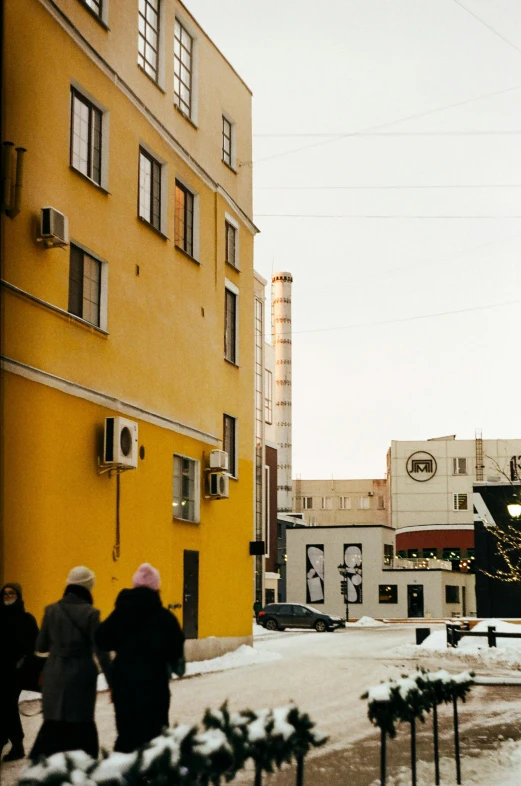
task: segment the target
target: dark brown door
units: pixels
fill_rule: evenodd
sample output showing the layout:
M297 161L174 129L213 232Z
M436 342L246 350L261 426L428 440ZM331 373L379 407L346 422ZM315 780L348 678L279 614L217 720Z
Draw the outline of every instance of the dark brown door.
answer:
M408 617L419 618L424 617L424 608L423 585L418 585L408 585Z
M184 550L184 573L183 596L183 628L186 639L198 639L198 601L199 551Z

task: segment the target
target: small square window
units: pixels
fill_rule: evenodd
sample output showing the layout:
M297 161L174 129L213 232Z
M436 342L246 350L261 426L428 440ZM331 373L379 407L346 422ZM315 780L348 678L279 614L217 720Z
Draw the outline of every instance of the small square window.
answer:
M226 414L223 417L223 449L228 455L228 473L234 477L237 477L236 446L236 440L237 436L236 431L236 425L237 423L236 418Z
M360 496L358 502L358 509L361 510L366 510L370 509L370 497Z
M237 230L232 224L227 221L225 223L225 261L235 267L237 266L236 251L236 238Z
M324 509L332 509L332 498L330 497L322 497L321 500L321 508Z
M460 587L458 586L446 585L445 589L446 599L446 603L450 603L459 604L460 602Z
M407 557L410 559L415 559L419 558L419 549L414 548L412 549L408 549L407 553Z
M69 286L68 312L98 327L101 326L102 279L102 263L97 259L91 256L76 245L70 244Z
M453 458L453 475L467 475L467 458Z
M303 510L308 510L313 508L313 498L311 497L303 497L302 500L302 506Z
M464 494L455 493L453 496L453 511L468 511L468 494Z
M158 82L159 48L159 30L160 0L139 0L138 31L138 63L152 80Z
M379 585L379 603L392 604L398 603L398 585Z
M351 496L340 496L339 501L339 508L342 510L350 510L352 506L351 500Z
M195 522L199 522L199 462L186 456L178 455L174 455L173 490L173 517L179 519Z
M443 549L442 556L444 560L449 560L453 561L455 560L459 560L461 555L461 550L457 547L448 547Z
M437 548L423 548L422 551L422 557L428 559L436 559L437 557Z
M194 195L190 190L177 180L175 181L175 207L174 238L175 244L191 256L194 257Z
M159 231L161 230L161 164L148 153L140 147L139 162L139 216L150 224Z
M178 107L188 118L192 118L193 78L193 39L180 21L176 17L174 29L174 105Z
M75 89L71 87L71 123L70 162L71 166L97 184L101 186L102 176L102 111Z

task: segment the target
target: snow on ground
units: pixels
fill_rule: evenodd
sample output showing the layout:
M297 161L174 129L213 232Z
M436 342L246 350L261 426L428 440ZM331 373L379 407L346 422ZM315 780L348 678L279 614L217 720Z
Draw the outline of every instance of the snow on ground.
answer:
M408 644L402 646L395 650L393 654L423 658L431 657L435 653L442 653L447 660L467 663L485 667L494 665L504 666L517 671L521 671L521 639L498 638L496 648L489 648L487 637L464 636L460 639L456 648L447 647L446 629L439 629L432 632L420 645ZM472 630L476 632L486 632L489 626L495 626L497 632L508 632L521 633L521 626L497 619L479 621Z
M376 620L368 616L363 616L356 621L352 623L348 622L346 623L346 627L371 627L384 626L387 624L381 621Z

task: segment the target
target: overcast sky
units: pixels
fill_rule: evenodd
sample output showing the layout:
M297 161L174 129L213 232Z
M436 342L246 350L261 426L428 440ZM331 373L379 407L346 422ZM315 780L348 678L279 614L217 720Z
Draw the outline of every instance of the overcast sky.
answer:
M384 477L386 452L391 440L411 440L451 434L470 440L480 428L485 439L521 437L521 0L190 0L184 2L253 91L254 220L261 231L255 246L255 268L269 281L273 272L289 270L293 276L293 476L305 478Z

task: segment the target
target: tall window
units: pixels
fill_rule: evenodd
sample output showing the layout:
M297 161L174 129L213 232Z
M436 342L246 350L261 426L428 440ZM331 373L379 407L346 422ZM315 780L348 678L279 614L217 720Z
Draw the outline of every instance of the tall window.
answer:
M456 492L453 496L453 511L468 511L468 496L466 493L462 494Z
M139 0L138 33L138 63L156 83L158 80L159 25L159 8L160 0Z
M340 496L339 501L339 507L340 509L345 510L351 509L352 505L351 504L351 497L349 496Z
M235 267L236 265L236 228L226 220L225 225L225 242L226 246L225 251L225 261Z
M185 114L190 118L192 115L192 89L193 67L193 39L181 23L176 18L174 30L174 104Z
M384 544L384 551L383 558L384 566L388 567L392 567L393 563L394 555L394 546L391 544Z
M139 161L139 216L144 219L157 229L161 230L161 166L157 160L140 148Z
M224 355L227 360L236 364L237 356L237 295L226 287L225 292L225 318L224 341Z
M101 279L101 262L88 254L78 247L71 244L70 249L69 286L68 312L96 326L100 327Z
M272 389L273 385L272 378L272 372L266 369L265 374L265 421L268 425L272 423L273 411L273 402Z
M175 224L174 228L175 244L181 248L191 256L193 256L194 234L194 195L186 187L176 180L175 185Z
M377 509L380 510L384 510L385 508L385 500L383 495L378 495L377 502Z
M230 167L232 167L232 133L233 127L231 122L223 114L222 119L222 161Z
M223 448L228 454L228 470L231 475L237 477L236 451L236 418L225 414L223 418Z
M174 455L173 490L173 517L180 519L197 522L199 518L198 475L198 462L190 458L179 455Z
M76 90L71 88L71 126L70 165L99 185L101 184L101 157L102 135L102 112Z

